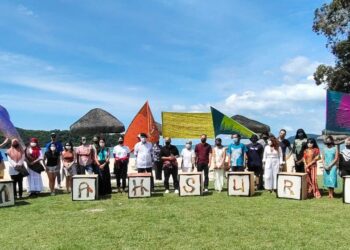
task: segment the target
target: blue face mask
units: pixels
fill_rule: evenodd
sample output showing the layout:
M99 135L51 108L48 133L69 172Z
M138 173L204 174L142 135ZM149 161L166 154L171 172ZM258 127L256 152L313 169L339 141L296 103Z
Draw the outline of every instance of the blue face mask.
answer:
M236 143L240 142L239 141L239 139L237 138L233 138L233 142Z

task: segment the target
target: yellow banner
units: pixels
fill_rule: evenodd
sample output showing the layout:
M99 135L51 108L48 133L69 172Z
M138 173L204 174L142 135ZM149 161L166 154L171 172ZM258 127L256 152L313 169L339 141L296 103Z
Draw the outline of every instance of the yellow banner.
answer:
M166 112L162 112L162 131L163 137L179 138L184 139L195 139L199 138L203 134L207 134L208 138L215 138L214 130L213 126L212 113L188 113Z

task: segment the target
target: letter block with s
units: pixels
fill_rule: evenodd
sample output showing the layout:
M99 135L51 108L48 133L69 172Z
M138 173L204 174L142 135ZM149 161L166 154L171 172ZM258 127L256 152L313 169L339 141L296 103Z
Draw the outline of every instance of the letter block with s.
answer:
M203 186L203 182L202 173L200 172L193 172L189 173L183 173L179 174L179 196L201 196L202 194Z

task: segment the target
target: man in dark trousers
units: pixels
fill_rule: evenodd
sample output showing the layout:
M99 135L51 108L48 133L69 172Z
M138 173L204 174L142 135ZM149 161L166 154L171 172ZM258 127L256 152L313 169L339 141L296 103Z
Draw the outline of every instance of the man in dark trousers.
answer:
M179 152L177 148L175 146L171 145L171 140L168 136L165 139L165 145L161 150L160 155L163 165L164 175L164 179L165 193L169 193L169 181L170 175L172 176L175 193L179 193L178 188L179 188L178 177L178 168L177 157L179 157Z
M209 178L209 169L211 161L212 153L212 148L207 142L206 144L207 139L207 135L203 134L202 136L201 134L201 143L197 144L195 148L196 159L197 171L200 172L204 171L204 178L205 176L204 185L204 192L208 192Z

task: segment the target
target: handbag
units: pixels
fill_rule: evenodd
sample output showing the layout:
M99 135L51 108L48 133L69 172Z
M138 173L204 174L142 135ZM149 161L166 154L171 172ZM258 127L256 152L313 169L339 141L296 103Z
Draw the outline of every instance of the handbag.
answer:
M44 171L45 171L45 169L40 163L36 163L33 165L29 165L28 163L28 167L35 172L39 174Z
M22 165L21 166L17 166L13 168L18 172L24 177L28 176L29 174L29 173L26 168Z

